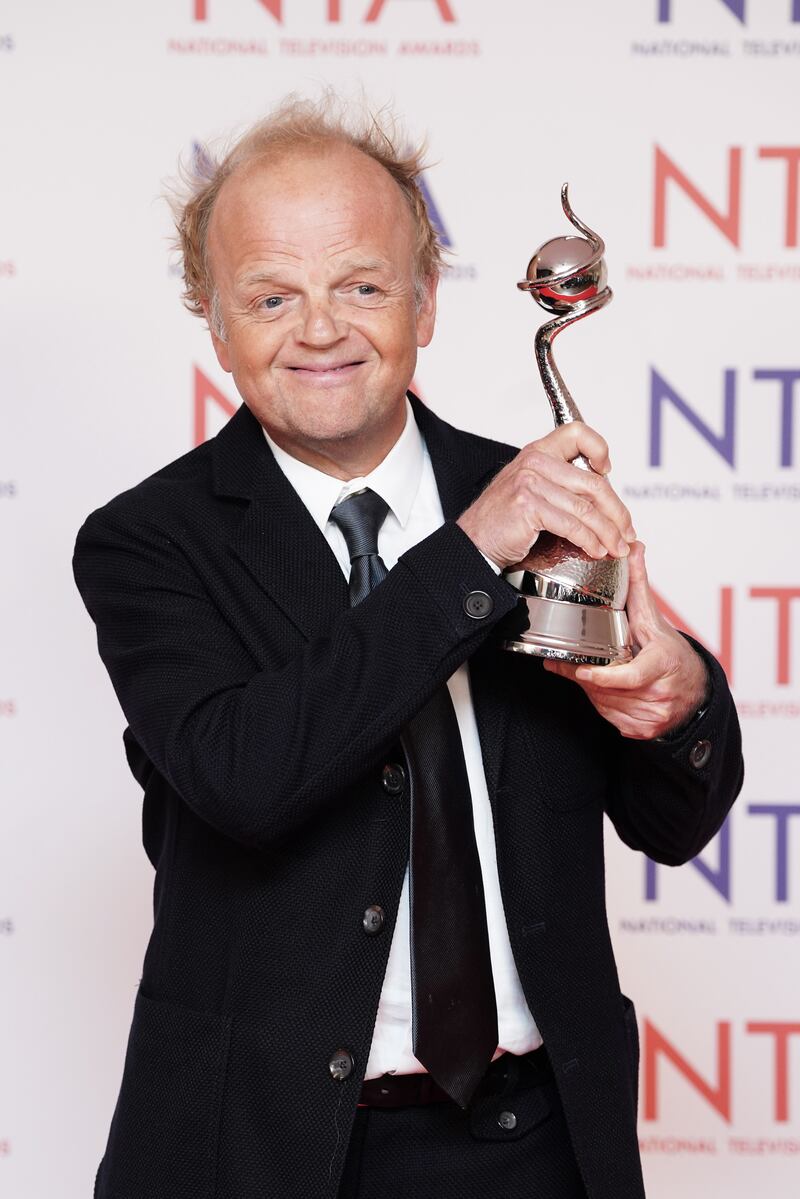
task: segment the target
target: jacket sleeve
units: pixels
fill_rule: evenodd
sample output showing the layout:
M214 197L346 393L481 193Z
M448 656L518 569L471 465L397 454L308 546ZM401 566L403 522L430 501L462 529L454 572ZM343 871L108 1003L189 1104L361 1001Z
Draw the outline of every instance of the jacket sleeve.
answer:
M165 531L106 509L93 513L78 533L73 563L76 583L97 630L98 647L135 741L156 769L200 817L230 837L258 848L273 845L340 801L346 789L394 743L407 720L515 607L519 596L489 565L460 527L450 521L405 553L380 586L355 608L344 610L325 637L313 639L279 669L262 670ZM470 616L464 601L475 589L490 596L485 615ZM127 753L136 755L128 737Z
M739 722L725 674L716 659L692 637L687 638L706 664L710 685L709 700L701 716L690 721L684 729L663 740L643 741L624 738L610 726L611 782L606 810L623 842L665 865L680 865L697 855L718 831L741 788L744 772Z

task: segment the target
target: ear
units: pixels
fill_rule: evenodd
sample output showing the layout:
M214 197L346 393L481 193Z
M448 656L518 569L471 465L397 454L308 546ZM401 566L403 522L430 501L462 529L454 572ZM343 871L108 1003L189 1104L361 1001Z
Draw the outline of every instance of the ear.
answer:
M426 347L432 339L435 325L438 282L438 275L426 280L423 300L417 311L416 322L417 343L418 347Z
M210 300L206 297L201 297L202 310L208 326L216 356L220 365L225 372L231 373L232 369L228 347L228 343L220 338L214 331L212 325Z

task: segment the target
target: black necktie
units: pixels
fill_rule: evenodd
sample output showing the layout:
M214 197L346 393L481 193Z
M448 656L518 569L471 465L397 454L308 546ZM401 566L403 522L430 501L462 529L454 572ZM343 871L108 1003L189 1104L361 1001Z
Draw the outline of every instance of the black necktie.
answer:
M411 974L413 1001L413 1050L417 1059L462 1108L466 1108L498 1045L496 1001L491 965L482 876L474 832L471 796L457 720L447 686L443 684L400 734L410 773L411 800L410 899L411 921ZM389 506L376 493L367 490L348 497L333 509L330 518L343 532L351 559L350 600L355 606L388 574L377 550L377 535Z

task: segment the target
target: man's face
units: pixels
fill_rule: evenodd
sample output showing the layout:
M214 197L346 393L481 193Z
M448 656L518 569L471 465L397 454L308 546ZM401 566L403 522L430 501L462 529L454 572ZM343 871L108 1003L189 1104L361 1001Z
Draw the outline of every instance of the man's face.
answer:
M210 264L228 339L213 338L220 365L232 373L242 398L278 444L308 461L346 449L390 448L403 426L406 390L414 373L417 349L431 341L435 314L435 285L429 286L418 309L414 292L414 227L410 211L397 185L379 163L348 147L332 147L319 152L293 152L266 168L257 161L231 176L220 190L209 230Z

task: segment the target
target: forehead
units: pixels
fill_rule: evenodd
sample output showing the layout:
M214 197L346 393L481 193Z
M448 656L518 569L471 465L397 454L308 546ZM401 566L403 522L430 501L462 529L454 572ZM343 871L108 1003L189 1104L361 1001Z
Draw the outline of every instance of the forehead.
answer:
M313 150L289 151L278 158L254 160L233 173L222 186L210 221L209 242L212 270L237 271L245 261L266 256L302 261L322 257L328 260L360 248L372 250L404 269L410 265L414 244L414 224L410 209L397 183L378 162L349 146L332 146Z

